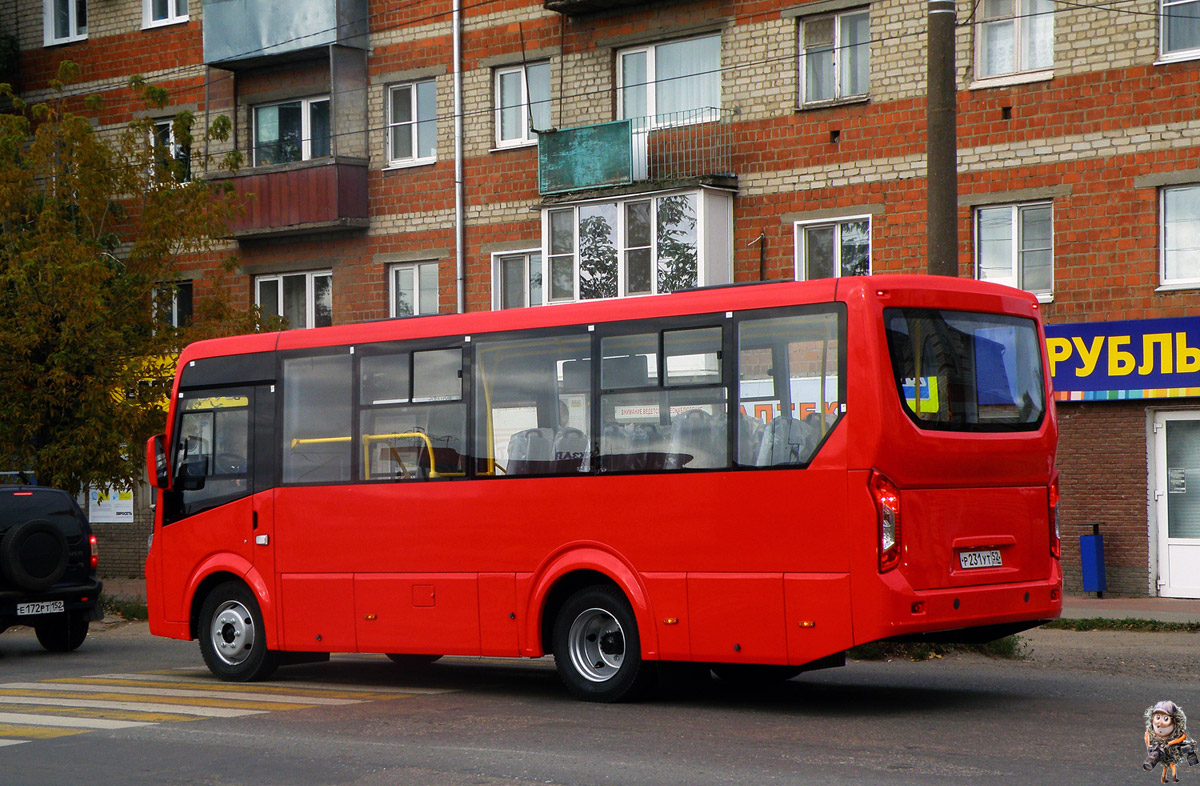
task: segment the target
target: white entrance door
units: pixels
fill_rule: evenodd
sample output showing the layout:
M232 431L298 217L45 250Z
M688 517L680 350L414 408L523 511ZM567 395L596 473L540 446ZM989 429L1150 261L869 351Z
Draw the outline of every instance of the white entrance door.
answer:
M1157 525L1158 582L1160 595L1165 597L1200 598L1200 412L1160 412L1155 415L1153 434L1155 462L1155 513Z

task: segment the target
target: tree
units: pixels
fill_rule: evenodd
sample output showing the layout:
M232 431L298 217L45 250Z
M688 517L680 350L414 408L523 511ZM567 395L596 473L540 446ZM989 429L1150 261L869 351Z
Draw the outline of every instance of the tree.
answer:
M660 293L679 291L697 286L697 258L696 219L694 197L686 194L660 198L658 202L657 228L658 232L658 289Z
M78 77L78 67L66 60L52 85L58 96L51 102L28 105L1 84L0 92L11 98L15 111L0 118L0 465L35 471L39 483L78 492L90 484L127 484L141 473L144 439L163 428L165 395L170 388L174 354L192 338L258 329L262 320L257 312L234 309L218 294L199 303L195 325L175 329L156 318L170 301L183 259L216 252L238 205L230 188L200 178L186 179L182 157L165 156L152 120L141 120L113 133L97 131L82 112L95 111L100 103L90 98L80 107L65 95L65 86ZM191 147L194 117L180 112L170 129L178 146ZM130 85L150 106L165 106L167 93L136 78ZM204 132L212 140L228 134L227 119Z

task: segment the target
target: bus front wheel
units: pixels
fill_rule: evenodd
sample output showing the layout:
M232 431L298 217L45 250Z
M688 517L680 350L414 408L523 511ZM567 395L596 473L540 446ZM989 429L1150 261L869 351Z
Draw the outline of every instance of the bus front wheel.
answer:
M553 630L553 650L558 672L569 691L578 698L599 702L614 702L636 698L647 688L653 672L641 658L640 640L632 608L622 593L614 586L599 585L580 590L569 598L558 612Z
M217 586L209 593L201 607L199 623L199 643L204 661L213 674L225 681L246 682L264 679L274 671L278 662L278 654L267 649L262 616L253 593L241 582L230 581Z

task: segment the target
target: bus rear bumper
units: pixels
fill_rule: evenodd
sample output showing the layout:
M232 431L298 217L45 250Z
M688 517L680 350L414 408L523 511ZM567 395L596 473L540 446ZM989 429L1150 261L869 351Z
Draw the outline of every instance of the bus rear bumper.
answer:
M1056 565L1052 578L1047 580L916 591L908 588L899 592L894 586L887 594L888 602L877 605L880 613L855 613L855 644L884 640L918 640L944 642L985 642L1030 628L1059 617L1062 612L1061 573Z

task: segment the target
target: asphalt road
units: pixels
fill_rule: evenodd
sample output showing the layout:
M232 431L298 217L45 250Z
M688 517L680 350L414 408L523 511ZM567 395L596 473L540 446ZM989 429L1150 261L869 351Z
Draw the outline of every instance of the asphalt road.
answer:
M141 624L119 624L93 633L81 650L68 656L43 654L29 631L19 628L0 635L0 784L7 786L102 785L326 786L641 785L881 783L906 784L1012 783L1017 784L1155 784L1159 776L1143 772L1142 710L1167 697L1200 716L1200 639L1186 634L1101 634L1038 630L1029 637L1025 660L993 660L974 655L915 662L852 662L844 668L812 673L760 693L733 690L714 680L638 704L598 705L575 702L561 687L549 661L446 659L421 674L406 673L380 656L338 656L331 663L281 669L272 681L248 687L218 683L203 670L196 644L154 639ZM1181 781L1200 779L1199 767L1180 773Z

